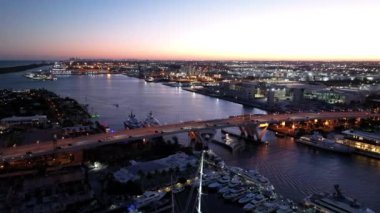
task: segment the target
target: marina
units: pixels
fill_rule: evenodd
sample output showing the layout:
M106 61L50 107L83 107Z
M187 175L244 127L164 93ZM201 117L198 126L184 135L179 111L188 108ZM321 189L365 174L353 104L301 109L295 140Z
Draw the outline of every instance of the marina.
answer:
M257 213L380 213L380 60L380 31L375 20L380 20L380 0L282 1L247 0L229 1L206 0L190 1L159 0L155 1L91 0L40 1L36 0L0 1L0 59L0 213Z
M268 146L259 146L247 143L244 149L233 153L215 144L210 143L209 147L214 151L229 165L249 169L256 169L273 184L276 190L282 195L295 201L300 201L310 194L330 190L332 185L338 183L345 189L350 196L359 198L364 205L376 210L380 209L376 197L380 189L377 185L380 172L380 165L378 161L370 158L354 155L349 156L319 151L295 142L292 137L278 137L268 132L265 139L271 142ZM83 103L90 104L100 116L100 121L109 125L111 129L122 129L127 114L132 111L143 120L149 111L154 110L154 116L163 124L198 119L222 118L227 116L226 111L233 115L251 113L263 113L258 109L242 107L241 105L185 91L178 88L167 87L159 84L150 84L145 81L120 75L113 75L110 82L106 75L90 76L72 76L54 81L41 82L37 81L31 81L22 77L23 73L3 74L5 84L0 85L3 88L21 89L26 87L31 88L45 88L53 91L63 96L69 96ZM188 139L187 135L178 137L180 142L186 144ZM120 104L118 108L114 106L115 100ZM149 107L145 107L147 99L150 103ZM354 174L355 178L344 178ZM210 200L218 200L211 195ZM326 174L321 176L312 174ZM106 97L100 94L109 94Z
M230 205L235 204L234 209L246 212L274 211L281 212L294 212L298 210L298 206L292 201L288 199L284 199L275 192L273 187L267 179L254 170L246 170L236 167L228 167L220 158L210 151L205 153L204 167L203 172L198 173L203 176L202 178L195 176L194 180L187 180L188 184L181 186L177 184L161 189L155 192L147 191L142 195L137 197L131 205L138 210L143 207L149 205L155 206L154 202L158 202L164 197L165 193L170 193L175 194L180 193L186 188L186 196L182 198L181 203L200 202L199 199L204 200L199 205L202 210L207 208L205 201L209 195L213 194L226 202ZM195 205L183 210L186 212L191 212ZM190 193L195 192L195 197ZM207 196L203 191L207 191ZM202 199L200 194L204 194Z
M218 200L223 199L227 206L232 205L236 212L276 212L280 213L291 212L326 212L330 211L337 212L353 212L374 213L371 209L362 206L354 199L343 195L338 185L334 186L337 193L318 193L309 195L304 198L303 203L297 203L278 194L269 180L255 170L246 170L239 167L231 167L225 164L221 159L212 152L210 151L205 153L204 168L200 174L202 178L196 177L192 180L188 180L186 185L180 185L176 184L159 190L156 192L147 191L142 195L137 197L132 205L136 212L140 209L144 211L144 206L150 205L157 209L174 209L174 201L172 197L172 203L161 201L167 192L175 196L185 190L185 198L183 194L180 203L198 202L202 193L203 195L203 200L209 200L205 197L217 197ZM195 205L183 210L186 212L191 212ZM199 205L208 205L203 202ZM192 192L199 195L193 196ZM202 191L206 190L207 194Z
M374 213L374 211L366 207L361 206L361 204L355 199L345 196L340 189L339 185L334 185L335 191L334 193L325 193L313 194L305 198L304 201L305 205L314 209L321 212L346 212L367 213Z

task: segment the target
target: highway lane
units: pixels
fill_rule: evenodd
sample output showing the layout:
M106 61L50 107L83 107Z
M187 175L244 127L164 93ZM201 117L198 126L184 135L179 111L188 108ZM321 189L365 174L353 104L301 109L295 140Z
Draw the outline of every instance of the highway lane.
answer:
M27 158L26 157L45 155L60 152L66 152L97 147L103 145L122 142L126 142L139 139L156 137L159 136L204 129L217 129L235 126L256 124L263 123L278 123L284 121L297 121L319 119L359 118L374 117L380 117L379 114L371 114L367 112L333 112L311 113L305 113L286 114L252 115L233 116L228 118L202 121L189 121L176 124L173 124L119 131L114 133L104 133L67 139L57 140L56 144L49 142L19 146L0 150L1 158L4 161Z

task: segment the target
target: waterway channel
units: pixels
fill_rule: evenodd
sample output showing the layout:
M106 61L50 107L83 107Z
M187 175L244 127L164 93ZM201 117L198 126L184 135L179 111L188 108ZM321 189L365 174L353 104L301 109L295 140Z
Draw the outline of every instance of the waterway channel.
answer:
M246 113L266 113L258 109L242 107L242 105L185 91L179 88L168 87L157 83L146 83L145 81L121 75L75 76L64 77L56 81L34 81L27 79L22 76L25 72L0 75L0 89L14 89L45 88L63 96L69 96L84 104L88 104L90 112L100 114L99 120L114 129L122 129L122 123L132 110L141 121L151 110L162 123L172 123L190 120L221 118ZM249 169L253 168L258 169L260 173L269 178L279 193L298 202L309 193L327 191L332 191L334 183L340 184L344 192L357 199L375 211L380 211L380 204L378 195L380 194L380 160L355 155L349 156L326 152L309 148L294 142L293 137L277 138L269 132L266 139L270 141L269 146L247 143L240 151L232 152L216 144L210 144L211 148L224 159L227 164Z

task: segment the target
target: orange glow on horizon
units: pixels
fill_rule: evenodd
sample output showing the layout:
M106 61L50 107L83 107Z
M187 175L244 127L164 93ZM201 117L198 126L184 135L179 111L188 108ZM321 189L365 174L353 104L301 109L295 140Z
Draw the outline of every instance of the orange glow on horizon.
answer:
M206 0L206 2L190 3L185 7L174 2L157 2L157 8L143 2L137 2L130 5L123 1L117 3L85 4L83 8L69 2L46 3L52 11L44 14L30 2L32 8L23 5L15 5L13 10L4 10L0 2L0 14L9 13L5 22L0 22L7 31L0 32L0 59L64 59L74 57L89 58L170 60L305 60L380 61L380 29L377 25L380 18L380 2L373 0L363 0L364 2L336 0L312 1L291 0L287 2L275 2L239 0L235 3ZM68 8L77 12L71 14L66 11L61 11L58 3ZM88 13L91 13L91 7L95 10L91 17ZM135 7L142 9L137 14ZM84 7L88 15L83 15Z

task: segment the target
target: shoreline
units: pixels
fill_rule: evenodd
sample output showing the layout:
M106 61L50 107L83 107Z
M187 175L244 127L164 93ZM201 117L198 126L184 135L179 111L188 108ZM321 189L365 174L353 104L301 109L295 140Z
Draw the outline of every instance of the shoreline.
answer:
M206 96L210 97L217 98L234 103L240 104L246 107L250 107L255 108L268 112L272 112L272 110L263 105L264 104L250 102L232 98L223 96L213 95L210 94L204 91L198 90L199 89L194 89L187 87L182 87L182 89L186 91L193 92Z
M237 99L235 99L223 96L212 95L206 92L188 87L180 87L184 90L189 92L193 92L209 97L221 99L227 101L234 103L243 105L245 107L249 107L254 108L267 112L274 112L272 111L274 110L270 109L262 104L258 103L254 103ZM169 82L161 83L163 82L161 82L150 82L153 83L160 83L165 86L172 87L176 87L167 83ZM135 76L127 75L126 76L139 79L141 80L145 80Z
M14 73L19 72L25 71L31 69L32 69L49 65L51 65L51 63L38 63L40 64L32 63L34 64L24 65L9 67L1 67L0 70L0 74Z

